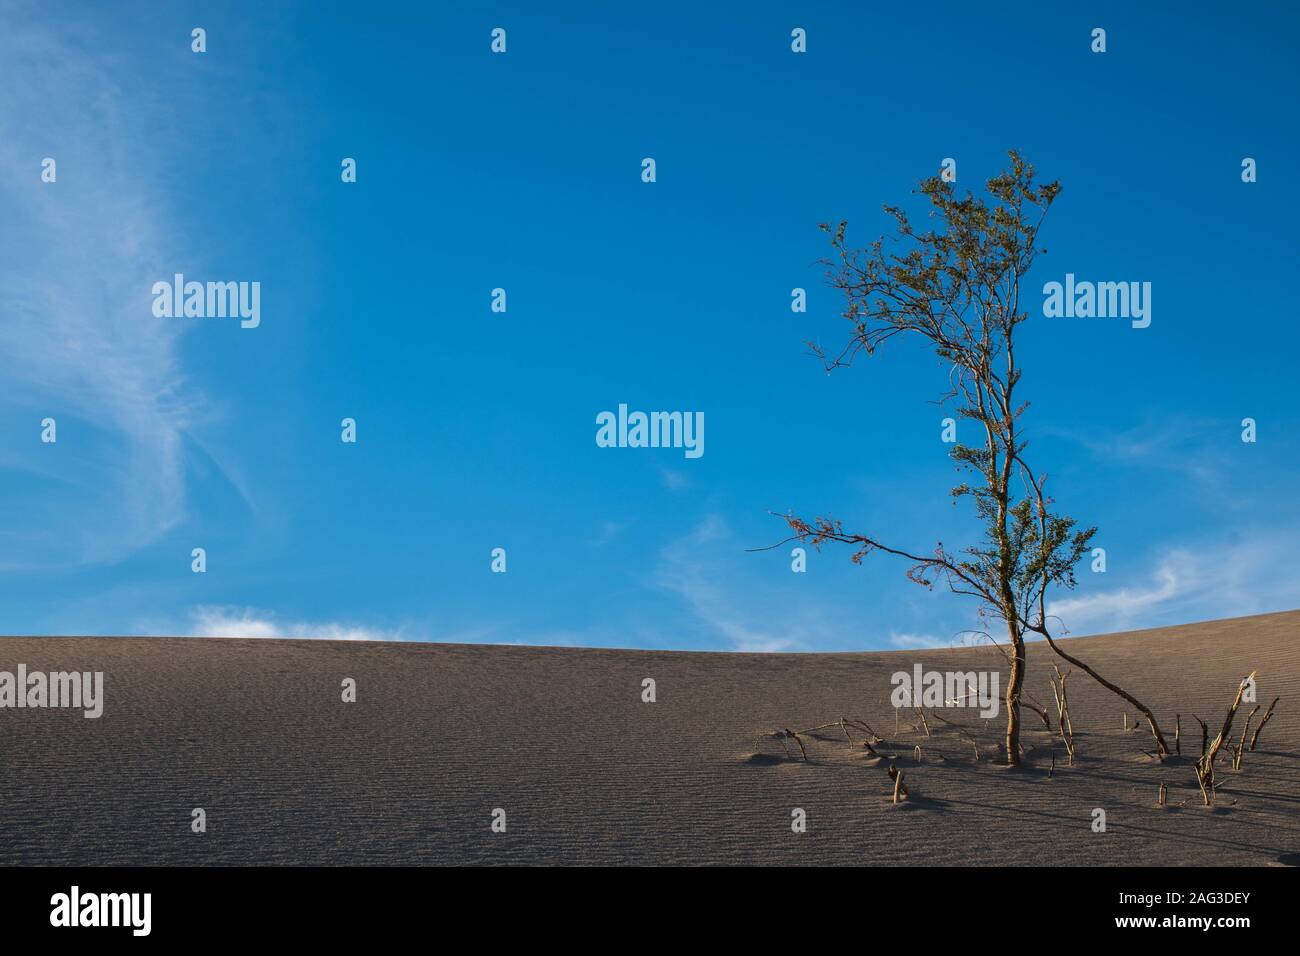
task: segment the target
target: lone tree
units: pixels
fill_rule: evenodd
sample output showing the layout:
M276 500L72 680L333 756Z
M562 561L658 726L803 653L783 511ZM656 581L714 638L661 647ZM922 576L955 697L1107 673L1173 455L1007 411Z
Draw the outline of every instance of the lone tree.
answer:
M828 541L852 545L855 564L875 550L910 560L909 579L930 589L944 581L953 592L979 599L981 619L1006 628L1010 674L1005 691L1007 764L1020 764L1020 702L1025 673L1025 634L1041 634L1054 652L1136 707L1146 717L1161 756L1170 752L1153 714L1144 704L1059 647L1048 627L1046 592L1054 586L1075 587L1074 567L1088 551L1096 528L1077 529L1074 519L1056 512L1045 490L1046 475L1034 471L1023 456L1027 445L1017 431L1028 404L1015 393L1021 376L1015 353L1015 331L1028 316L1021 308L1021 283L1040 251L1036 243L1045 215L1061 189L1060 182L1035 184L1033 167L1011 150L1009 167L986 182L990 202L972 195L958 196L952 184L935 175L922 181L917 191L929 200L935 228L918 233L901 207L884 206L896 223L895 246L880 238L864 249L851 249L845 241L846 222L820 227L831 235L835 255L823 261L830 284L844 292L853 333L842 349L832 353L808 342L829 373L875 351L896 335L915 335L949 367L949 386L941 402L955 402L958 416L973 423L982 437L977 445L955 444L949 453L967 479L951 490L955 499L970 500L985 532L980 542L955 552L939 543L929 556L889 546L870 535L845 532L840 521L828 516L809 521L792 514L783 515L797 540L819 548Z

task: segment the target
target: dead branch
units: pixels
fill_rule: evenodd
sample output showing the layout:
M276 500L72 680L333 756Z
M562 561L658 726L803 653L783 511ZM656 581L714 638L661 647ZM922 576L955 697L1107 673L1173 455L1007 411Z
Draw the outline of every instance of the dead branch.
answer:
M1226 740L1230 737L1233 721L1247 687L1253 682L1257 672L1252 672L1249 676L1241 681L1233 701L1226 714L1222 728L1211 743L1203 749L1203 754L1195 766L1196 773L1205 805L1213 805L1215 791L1214 762ZM1203 740L1209 731L1203 729ZM1201 726L1205 728L1204 721Z
M1066 680L1071 672L1062 672L1059 665L1053 664L1056 675L1055 679L1049 677L1058 713L1058 733L1066 748L1069 766L1073 766L1076 751L1073 736L1072 720L1069 713L1066 686Z
M1212 774L1208 777L1201 772L1201 766L1199 762L1194 768L1196 774L1198 785L1202 794L1203 806L1212 806L1214 797L1214 787Z
M840 726L840 721L835 721L813 727L796 733L803 735L810 735L817 731L829 728Z
M1050 723L1048 710L1032 696L1027 694L1022 694L1021 698L1021 702L1037 715L1044 724L1045 729L1050 732L1052 728Z
M1252 672L1247 678L1243 679L1239 686L1236 696L1226 715L1222 728L1211 745L1207 756L1212 760L1229 736L1235 715L1246 689L1256 676L1257 672Z
M1201 758L1203 758L1208 748L1208 727L1206 723L1193 713L1193 718L1199 723L1202 731Z
M902 771L898 770L895 765L891 764L887 768L889 776L894 783L893 797L892 802L895 804L899 803L901 799L906 799L910 796L907 788L903 783L903 775Z
M1236 747L1232 751L1232 768L1235 772L1240 770L1243 756L1246 748L1247 737L1249 733L1252 720L1261 707L1257 704L1248 715L1243 728L1240 739Z
M1249 749L1254 753L1260 733L1271 717L1274 711L1276 705L1280 699L1280 696L1273 700L1261 721L1256 727L1254 734L1251 739Z
M798 734L788 729L787 728L784 732L787 736L795 740L799 747L805 763L809 762L805 748Z
M867 751L877 758L882 758L881 754L873 748L873 743L884 742L882 738L867 724L863 721L845 717L840 719L845 728L846 737L848 735L847 727L852 727L861 731L865 734L861 744Z
M848 718L846 717L841 719L847 726L852 727L861 731L868 735L874 743L884 742L884 738L879 735L869 724L862 720L854 718Z

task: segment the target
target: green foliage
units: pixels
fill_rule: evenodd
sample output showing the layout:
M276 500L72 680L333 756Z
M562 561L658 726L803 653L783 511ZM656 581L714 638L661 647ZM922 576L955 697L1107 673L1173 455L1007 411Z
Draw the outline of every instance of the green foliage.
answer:
M824 261L829 283L844 293L854 334L834 356L809 343L829 371L875 351L898 334L920 338L949 369L949 388L941 400L956 404L956 413L985 436L982 444L956 444L949 453L966 479L951 491L955 500L969 500L984 530L980 542L951 554L939 545L930 557L887 547L868 535L847 534L836 520L822 517L811 523L786 515L797 536L818 546L828 540L855 543L854 562L876 549L913 559L909 578L931 588L941 578L956 592L981 597L984 609L1007 622L1016 641L1026 627L1043 624L1044 593L1053 586L1075 587L1074 568L1087 552L1096 528L1077 529L1073 518L1056 513L1044 489L1045 477L1032 472L1024 457L1026 442L1019 436L1019 420L1029 406L1014 396L1022 374L1015 356L1015 331L1028 317L1020 302L1020 283L1039 253L1038 234L1047 211L1061 189L1059 182L1036 184L1033 167L1012 150L1008 168L986 182L986 196L961 195L938 175L923 180L916 191L929 201L931 228L918 230L901 206L884 206L896 225L896 235L855 250L846 241L846 222L820 227L831 234L835 256Z

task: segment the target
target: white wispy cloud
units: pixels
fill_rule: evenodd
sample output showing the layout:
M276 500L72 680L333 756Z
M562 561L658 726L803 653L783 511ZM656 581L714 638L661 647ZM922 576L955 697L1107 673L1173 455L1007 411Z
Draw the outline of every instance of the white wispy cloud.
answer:
M611 520L601 522L596 533L588 538L588 544L594 547L602 547L608 544L624 532L633 523L629 521L622 522Z
M688 475L682 471L659 466L658 470L662 484L667 489L673 491L679 491L687 489L691 483Z
M193 610L193 619L189 637L277 638L354 641L396 641L409 639L402 630L386 630L360 625L336 622L314 622L285 620L270 612L258 609L223 606L201 606Z
M1149 572L1135 583L1096 592L1063 597L1051 602L1046 609L1074 634L1092 634L1293 609L1300 604L1300 570L1294 562L1294 538L1279 533L1256 531L1230 541L1206 541L1196 545L1168 549L1158 554Z
M719 515L711 514L702 519L691 532L662 550L654 584L681 598L698 625L711 636L723 638L730 650L765 653L806 650L817 645L815 632L821 630L821 616L810 607L778 606L774 600L762 600L762 587L744 583L745 572L735 566L735 559L744 557L742 548L733 539L727 524Z
M1224 452L1225 438L1235 439L1232 423L1209 419L1167 414L1126 428L1109 428L1097 424L1086 429L1063 429L1048 425L1042 426L1043 433L1077 444L1109 468L1144 469L1178 474L1198 484L1202 491L1225 496L1232 494L1228 476L1232 469L1232 458Z
M3 568L63 566L115 560L157 539L184 515L184 437L198 401L186 388L178 358L179 325L160 322L150 315L150 283L170 272L173 237L182 232L167 218L149 164L158 121L136 91L124 89L125 77L94 31L71 15L51 19L40 7L11 7L0 25L0 197L5 226L0 232L0 363L0 405L14 420L30 422L30 438L11 438L0 451L0 463L20 490L24 512L5 516ZM58 444L40 444L40 420L48 416L58 421ZM48 156L57 162L57 183L41 182L41 161Z
M688 567L660 574L661 584L685 600L690 610L706 628L727 642L729 649L744 652L772 653L807 649L806 631L795 622L781 623L769 620L760 623L740 608L721 588L709 582L705 575L693 573Z
M939 649L962 647L993 646L996 642L985 632L976 630L964 630L945 638L930 634L921 634L906 632L891 632L889 643L895 647L906 650Z
M920 649L943 648L952 646L951 640L939 638L933 635L926 634L898 633L890 634L890 643L895 647L902 649Z

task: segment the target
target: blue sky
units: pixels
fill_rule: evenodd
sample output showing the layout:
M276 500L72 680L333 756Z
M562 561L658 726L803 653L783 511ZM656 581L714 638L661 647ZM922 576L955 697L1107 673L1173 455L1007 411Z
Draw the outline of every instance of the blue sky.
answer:
M883 555L855 568L843 549L811 554L807 574L792 574L788 549L748 554L785 536L770 511L828 514L914 551L970 539L970 524L947 500L955 476L940 439L942 368L911 344L828 377L801 343L843 339L842 299L822 282L820 221L848 219L850 239L864 244L888 228L881 210L953 156L960 187L978 190L1014 146L1063 187L1026 294L1064 277L1152 282L1152 326L1138 330L1121 320L1031 318L1022 341L1032 449L1066 512L1097 526L1109 563L1054 606L1074 634L1295 608L1299 604L1295 297L1296 48L1300 16L1291 5L1029 4L862 5L360 4L6 4L0 7L0 569L5 633L289 635L738 650L849 650L946 644L976 620L965 600L916 587ZM150 286L180 271L189 279L261 282L261 324L152 316ZM594 416L618 407L704 412L707 450L597 448ZM358 443L340 442L341 418L357 419ZM808 289L808 313L790 312L793 287ZM340 182L341 158L357 159L358 182ZM507 53L489 52L492 28L507 29ZM58 420L58 443L39 441L44 417ZM792 28L807 30L808 53L790 52ZM207 53L190 52L192 28L207 29ZM1107 53L1090 52L1092 28L1107 29ZM1258 183L1241 182L1242 158L1257 159ZM1240 441L1242 418L1258 420L1258 442ZM207 549L207 573L190 572L193 547ZM507 549L508 573L490 572L494 547ZM42 158L57 159L57 182L40 182ZM507 289L508 312L489 309L495 287ZM657 182L641 182L642 158L656 160Z

